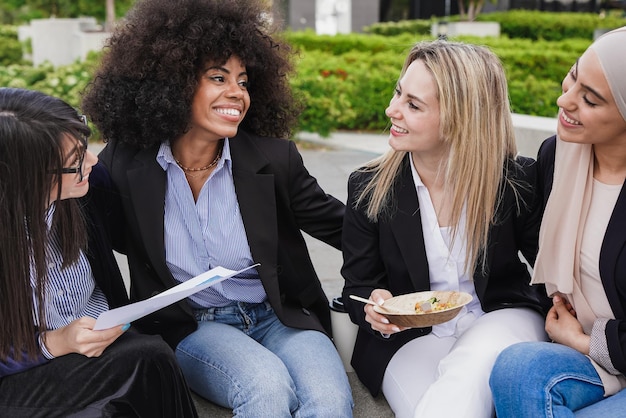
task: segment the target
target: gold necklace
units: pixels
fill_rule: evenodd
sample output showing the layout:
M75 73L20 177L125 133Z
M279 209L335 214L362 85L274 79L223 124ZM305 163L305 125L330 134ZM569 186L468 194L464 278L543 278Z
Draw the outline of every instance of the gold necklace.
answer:
M194 178L199 176L194 176L187 173L190 172L196 172L205 171L215 166L218 162L221 157L223 146L218 152L214 160L209 164L203 167L197 168L192 168L186 167L176 158L174 158L179 167L186 173L184 174Z
M201 172L195 175L189 174L191 173L184 172L184 175L189 178L192 179L200 178L205 176L205 172Z

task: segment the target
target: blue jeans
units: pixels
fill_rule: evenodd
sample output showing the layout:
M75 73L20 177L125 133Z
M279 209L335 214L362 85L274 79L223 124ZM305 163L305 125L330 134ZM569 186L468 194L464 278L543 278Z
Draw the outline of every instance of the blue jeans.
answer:
M576 411L575 414L576 418L594 418L603 417L607 418L612 417L619 417L624 416L626 409L626 389L622 389L621 391L613 395L582 409Z
M514 345L504 350L497 359L489 379L498 418L517 417L612 417L623 416L626 409L626 393L622 391L608 398L604 398L604 388L599 376L588 358L574 349L557 343L537 342L529 342ZM615 416L617 410L621 411Z
M351 417L353 404L349 382L341 360L331 340L321 332L289 328L282 324L268 303L254 304L239 302L225 307L197 310L198 329L180 342L175 352L190 388L212 402L233 409L234 416L251 417Z

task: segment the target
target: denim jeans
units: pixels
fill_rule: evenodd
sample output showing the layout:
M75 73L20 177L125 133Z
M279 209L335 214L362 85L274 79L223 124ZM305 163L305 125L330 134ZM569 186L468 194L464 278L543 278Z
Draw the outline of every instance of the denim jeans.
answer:
M609 398L604 398L604 388L599 376L588 358L574 349L557 343L538 342L518 343L506 349L499 356L492 371L490 382L498 418L574 417L614 417L623 416L626 412L626 394L621 392ZM616 416L611 411L621 410Z
M321 332L289 328L282 324L268 303L254 304L239 302L223 307L197 310L198 329L180 342L175 352L191 389L212 402L233 409L234 416L249 417L351 417L353 404L349 382L341 360L331 340Z
M625 415L626 411L626 389L622 389L621 391L615 394L582 409L577 410L575 413L575 418L595 418L602 417L606 418L621 417Z

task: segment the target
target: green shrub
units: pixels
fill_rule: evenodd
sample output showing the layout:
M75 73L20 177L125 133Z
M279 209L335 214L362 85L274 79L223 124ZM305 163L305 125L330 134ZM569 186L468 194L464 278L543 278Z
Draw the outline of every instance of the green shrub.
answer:
M340 55L345 54L351 51L366 51L371 54L393 51L400 53L407 50L416 41L425 37L406 33L393 37L374 35L367 36L362 34L340 34L332 36L328 35L317 35L312 31L308 30L299 32L286 32L285 39L297 49L303 51L319 51L334 55Z
M431 19L427 20L423 19L417 19L413 20L404 20L396 22L385 22L375 23L364 28L364 32L367 33L385 36L396 36L407 33L418 35L430 35L431 31L431 26L435 21L435 19Z
M504 39L482 41L502 60L509 81L524 79L530 75L541 80L548 80L559 83L577 59L589 45L591 41L576 39L560 42L536 41L525 39L508 40ZM465 38L466 41L474 41L478 44L478 40Z
M526 38L535 40L540 39L552 41L561 41L576 38L593 39L594 29L613 29L626 25L626 21L623 17L610 14L605 16L592 13L566 12L548 12L521 10L514 10L506 12L497 12L478 15L477 21L494 21L500 23L501 34L506 35L510 38Z
M476 17L476 21L488 21L500 23L500 29L501 35L513 38L541 39L551 41L562 41L575 38L593 39L595 29L612 29L626 25L626 20L623 15L614 13L602 14L571 12L549 12L522 10L513 10L502 12L483 13ZM364 28L365 32L385 36L396 36L404 33L429 35L431 26L437 19L433 18L390 22L376 23ZM458 15L448 17L448 21L456 21L460 20Z
M16 63L22 63L22 46L18 40L17 32L17 28L13 26L4 26L0 25L0 65L4 66Z
M297 76L291 81L295 92L304 99L305 108L300 121L300 129L326 135L335 130L361 130L380 131L386 126L387 118L384 114L384 109L388 105L404 56L393 52L383 52L372 54L355 50L337 57L318 51L307 51L298 63Z
M530 115L550 117L555 117L557 113L556 99L561 93L561 88L560 83L550 80L540 80L536 78L531 74L524 79L514 79L509 81L509 91L512 111L516 113Z
M296 95L303 101L304 107L300 120L300 130L320 133L323 137L337 130L352 130L382 132L389 125L385 113L406 54L415 42L432 38L418 27L394 36L382 36L382 29L376 34L354 34L330 36L318 36L311 31L285 32L285 37L298 52L295 75L290 81ZM512 110L517 113L551 117L555 116L557 109L555 102L560 93L560 83L573 64L590 43L591 39L578 36L556 41L547 40L551 32L546 32L536 39L516 38L507 35L497 38L458 37L453 40L485 45L494 51L502 61L508 78ZM92 53L85 62L78 62L55 68L50 63L35 67L21 63L13 51L13 59L0 66L0 85L36 89L62 98L75 107L80 107L81 94L91 79L94 67L100 58L100 53ZM22 47L4 47L4 39L17 41L16 29L0 26L0 56ZM541 28L540 16L529 12L508 12L521 20L527 20L531 25L533 18ZM509 29L521 35L523 24L517 29Z
M0 86L33 89L61 98L73 106L79 108L81 99L81 94L91 79L94 69L100 54L91 53L84 62L77 61L68 65L55 67L48 62L36 67L23 64L12 64L4 67L0 66Z

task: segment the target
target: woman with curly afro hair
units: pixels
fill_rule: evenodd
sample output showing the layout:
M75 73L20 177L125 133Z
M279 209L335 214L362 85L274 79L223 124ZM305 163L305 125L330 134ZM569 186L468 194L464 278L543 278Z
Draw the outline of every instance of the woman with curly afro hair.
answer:
M351 417L353 404L348 379L331 340L329 304L315 272L301 231L340 249L344 204L324 192L306 169L294 143L288 140L300 112L287 78L292 72L292 49L278 37L262 0L139 0L109 39L102 62L84 98L83 109L99 129L107 142L89 179L95 192L118 194L120 203L110 202L110 232L118 250L127 255L131 274L131 300L142 300L218 266L236 270L259 265L134 323L143 332L161 335L174 349L191 389L211 401L232 409L235 416L290 416Z

